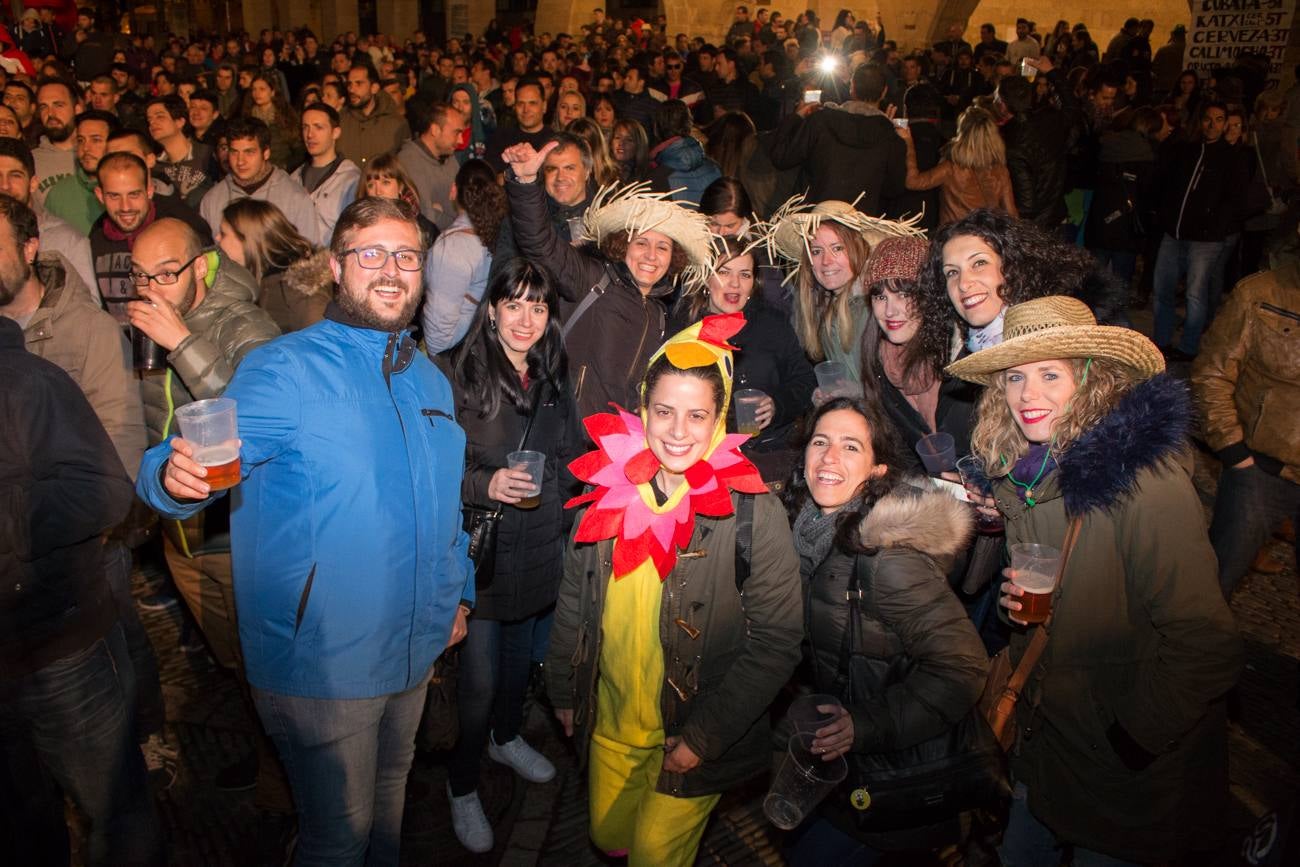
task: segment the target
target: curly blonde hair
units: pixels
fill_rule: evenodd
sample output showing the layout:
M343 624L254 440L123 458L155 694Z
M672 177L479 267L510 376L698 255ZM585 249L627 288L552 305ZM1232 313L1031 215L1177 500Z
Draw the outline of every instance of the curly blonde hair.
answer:
M1083 434L1111 412L1121 398L1142 380L1129 367L1103 358L1072 358L1060 360L1069 363L1074 381L1080 384L1052 428L1053 450L1058 456L1065 453ZM1006 476L1029 450L1030 444L1018 426L1006 398L1006 374L1004 370L982 392L977 405L977 421L971 436L971 451L981 458L990 478Z

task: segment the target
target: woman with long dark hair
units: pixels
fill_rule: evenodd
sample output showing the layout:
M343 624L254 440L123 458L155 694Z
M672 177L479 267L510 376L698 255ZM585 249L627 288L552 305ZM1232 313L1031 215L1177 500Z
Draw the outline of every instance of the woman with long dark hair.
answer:
M757 229L757 218L749 196L742 182L735 177L723 175L704 189L698 210L708 218L711 231L725 238L733 238L752 247L754 273L759 293L765 303L786 314L790 313L791 303L783 284L784 271L773 263L765 245L755 244L761 236Z
M583 442L570 390L559 317L559 299L554 276L544 268L517 258L506 265L489 284L464 341L444 369L452 383L458 422L466 432L467 446L462 498L466 506L487 510L502 508L492 572L476 575L476 607L460 657L458 703L460 736L448 762L448 789L456 837L471 852L491 851L494 837L477 793L482 750L529 782L546 782L554 776L554 766L521 738L520 731L536 622L554 604L562 573L567 523L562 505L574 491L567 464L581 453ZM547 458L539 491L526 474L507 465L507 455L521 448L542 453ZM537 495L537 506L527 507L524 500Z
M441 233L428 254L426 263L425 300L421 316L427 352L433 355L456 346L466 334L489 279L494 249L502 225L508 214L505 195L489 164L481 160L470 160L459 169L453 188L457 217L447 229Z
M623 183L641 182L649 177L649 147L647 134L644 128L639 122L629 119L620 119L615 122L610 140L611 152L615 161L619 166Z
M247 268L260 285L257 304L268 312L284 334L319 322L334 293L334 280L329 264L329 251L313 246L274 204L259 199L243 198L231 203L224 209L216 239L218 246L235 262Z
M259 71L253 76L243 101L242 116L256 118L264 122L271 132L271 163L287 171L301 160L304 152L301 140L300 118L279 89L275 77Z
M946 569L969 542L973 524L970 509L952 497L905 482L888 422L873 403L839 395L822 404L812 418L801 467L785 496L804 588L806 653L814 693L833 695L839 703L817 707L834 718L817 730L811 747L827 761L846 755L851 775L796 832L786 855L792 867L875 863L881 850L928 849L955 841L960 833L957 812L915 817L915 825L882 833L871 831L872 811L852 806L851 793L870 788L855 757L901 751L945 734L970 714L984 687L987 658L976 632L946 580Z

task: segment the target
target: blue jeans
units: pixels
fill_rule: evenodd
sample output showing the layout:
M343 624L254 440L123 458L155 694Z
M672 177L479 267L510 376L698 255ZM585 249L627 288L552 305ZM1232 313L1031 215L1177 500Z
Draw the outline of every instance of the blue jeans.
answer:
M106 577L116 606L128 653L127 658L134 675L134 695L130 697L128 706L132 710L137 740L144 741L149 735L162 733L165 717L165 712L156 655L138 613L131 592L132 555L130 549L120 542L110 541L104 545L104 560Z
M1207 324L1212 321L1221 303L1226 283L1227 270L1241 238L1240 232L1226 237L1224 241L1218 258L1211 269L1208 297L1208 309Z
M458 797L475 792L478 786L481 756L490 730L496 743L503 744L518 736L522 721L522 708L529 676L537 616L517 621L499 621L474 618L469 621L467 636L460 650L460 667L457 693L459 736L448 762L448 776L452 794Z
M1286 518L1292 516L1300 526L1300 485L1268 473L1255 465L1240 469L1224 468L1220 477L1209 537L1218 559L1220 585L1226 600L1230 598L1235 586L1246 572L1259 549L1267 540L1272 530Z
M877 862L882 856L881 852L868 846L853 836L841 830L825 818L813 815L792 833L784 852L785 858L790 867L869 867Z
M1072 867L1142 867L1140 865L1077 846L1071 846L1057 839L1054 833L1034 817L1028 806L1027 787L1022 783L1016 783L1013 793L1008 824L998 851L1003 867L1056 867L1065 861L1066 848L1073 850Z
M298 813L299 838L294 860L295 867L316 867L320 865L367 865L373 867L398 864L406 782L414 754L416 733L423 709L428 677L406 692L365 699L316 699L291 696L251 688L256 709L283 762Z
M114 661L128 657L122 630L115 624L108 634L86 648L6 685L5 700L0 703L0 738L29 741L43 766L86 816L90 827L86 862L90 865L152 865L161 863L160 828L149 791L145 764L134 735L127 697L131 692L132 669Z
M1209 314L1209 294L1211 290L1211 276L1223 248L1223 242L1178 241L1166 234L1162 237L1154 269L1154 309L1155 315L1154 342L1164 350L1171 345L1175 328L1177 287L1180 278L1185 278L1186 294L1186 315L1183 325L1183 333L1178 349L1189 355L1195 355Z

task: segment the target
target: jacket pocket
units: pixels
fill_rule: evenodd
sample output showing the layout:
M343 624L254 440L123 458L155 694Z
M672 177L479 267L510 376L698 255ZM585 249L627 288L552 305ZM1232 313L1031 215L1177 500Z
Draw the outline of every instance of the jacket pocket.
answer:
M317 564L313 564L305 582L301 593L295 617L294 637L297 638L303 622L314 581Z

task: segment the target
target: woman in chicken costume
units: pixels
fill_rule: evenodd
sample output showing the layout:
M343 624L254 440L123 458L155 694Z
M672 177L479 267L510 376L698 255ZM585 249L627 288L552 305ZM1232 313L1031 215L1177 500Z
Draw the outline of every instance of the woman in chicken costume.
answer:
M709 316L668 340L651 359L642 385L639 415L621 409L589 416L584 424L598 448L572 463L571 470L592 488L568 505L585 505L569 545L547 663L549 693L567 733L577 735L578 756L589 763L591 839L605 852L628 855L630 865L692 865L706 820L723 791L770 768L771 744L767 708L798 662L802 635L799 572L785 513L739 448L746 436L726 433L725 423L732 385L732 346L726 341L744 326L742 315Z

